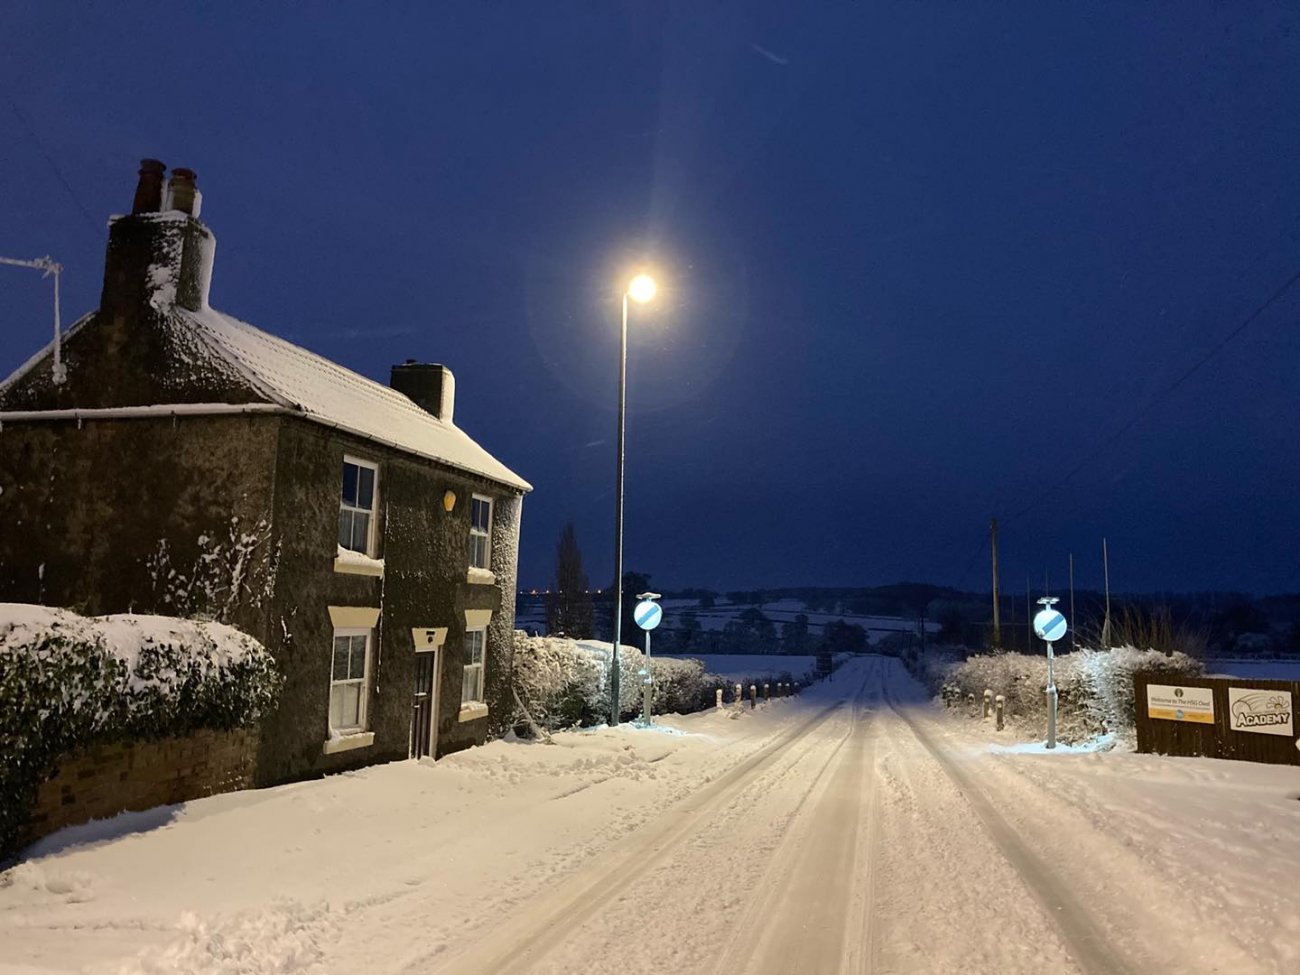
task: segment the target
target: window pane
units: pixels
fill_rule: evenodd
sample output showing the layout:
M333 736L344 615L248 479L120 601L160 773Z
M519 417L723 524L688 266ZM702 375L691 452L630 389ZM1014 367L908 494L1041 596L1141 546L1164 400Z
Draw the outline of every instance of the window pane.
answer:
M365 553L368 549L370 515L359 512L352 512L352 536L349 548L354 551Z
M330 718L329 722L332 729L344 728L349 726L344 714L344 693L346 685L334 685L331 689Z
M367 510L373 508L375 470L362 466L359 470L359 484L357 506Z
M353 679L364 679L365 675L366 655L366 638L362 636L351 637L352 644L351 653L351 659L348 676Z
M471 521L472 527L480 531L487 531L490 519L490 502L481 499L473 498L471 502Z
M480 535L471 535L471 543L470 564L474 567L483 568L487 568L487 537Z
M346 549L351 549L352 545L352 524L353 514L351 510L341 507L339 520L338 545Z
M353 505L357 505L359 467L344 461L343 468L342 490L341 495L343 502Z
M333 643L333 680L341 680L349 678L348 677L349 638L335 636Z
M360 685L353 683L338 685L341 692L342 708L342 718L346 727L355 727L359 725Z

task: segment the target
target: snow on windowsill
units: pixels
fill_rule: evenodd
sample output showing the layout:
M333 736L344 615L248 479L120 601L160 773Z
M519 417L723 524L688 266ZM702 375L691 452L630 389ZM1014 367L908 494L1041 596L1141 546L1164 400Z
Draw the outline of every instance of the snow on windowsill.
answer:
M461 705L459 713L459 722L465 722L487 717L489 713L488 705L483 702L469 702Z
M341 546L337 546L334 562L334 571L339 573L356 574L383 578L385 567L384 560L369 557L361 553L345 549Z
M467 582L472 584L495 585L496 581L495 574L489 570L472 566L468 568L467 577Z
M374 732L357 732L341 734L335 732L324 742L322 750L324 754L333 754L370 746L373 744L375 736Z

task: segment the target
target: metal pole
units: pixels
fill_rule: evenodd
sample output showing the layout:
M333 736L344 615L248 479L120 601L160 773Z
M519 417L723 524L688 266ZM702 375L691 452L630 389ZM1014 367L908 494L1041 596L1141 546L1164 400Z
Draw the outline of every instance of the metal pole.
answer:
M1001 649L1001 638L998 571L997 550L997 518L992 518L991 523L992 579L993 645L995 649Z
M1044 641L1047 649L1048 671L1048 685L1046 693L1048 700L1048 736L1046 747L1053 750L1056 746L1057 700L1058 694L1054 683L1053 650L1051 642Z
M614 620L610 683L611 693L611 726L619 725L620 709L620 661L623 546L624 445L625 427L628 297L625 291L622 298L622 315L618 396L615 535L615 575L613 608Z
M1103 557L1105 592L1105 613L1103 629L1103 644L1106 649L1110 648L1111 637L1110 592L1109 581L1107 540L1103 537Z
M643 718L645 726L649 727L652 723L652 696L653 690L651 660L651 631L645 630L645 658L646 676L643 688Z

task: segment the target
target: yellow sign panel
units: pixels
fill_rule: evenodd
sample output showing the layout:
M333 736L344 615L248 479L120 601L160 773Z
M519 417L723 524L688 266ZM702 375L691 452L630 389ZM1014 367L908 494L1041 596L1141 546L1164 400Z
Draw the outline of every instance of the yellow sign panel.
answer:
M1147 710L1149 718L1184 722L1211 724L1215 722L1212 688L1149 684L1147 688Z

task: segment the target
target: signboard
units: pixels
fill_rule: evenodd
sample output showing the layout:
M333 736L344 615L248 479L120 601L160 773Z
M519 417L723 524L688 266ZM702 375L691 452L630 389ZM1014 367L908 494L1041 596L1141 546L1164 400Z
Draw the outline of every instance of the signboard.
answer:
M1229 705L1229 723L1231 730L1240 732L1276 735L1290 737L1294 735L1294 709L1293 696L1289 691L1278 689L1239 688L1229 686L1227 690Z
M1068 629L1065 617L1058 611L1049 607L1038 613L1034 618L1033 624L1036 634L1042 639L1048 642L1055 642L1062 638Z
M657 627L662 619L662 606L650 600L644 600L636 605L633 615L635 622L641 629L649 631Z
M1213 688L1147 684L1147 713L1150 718L1193 723L1214 724Z

